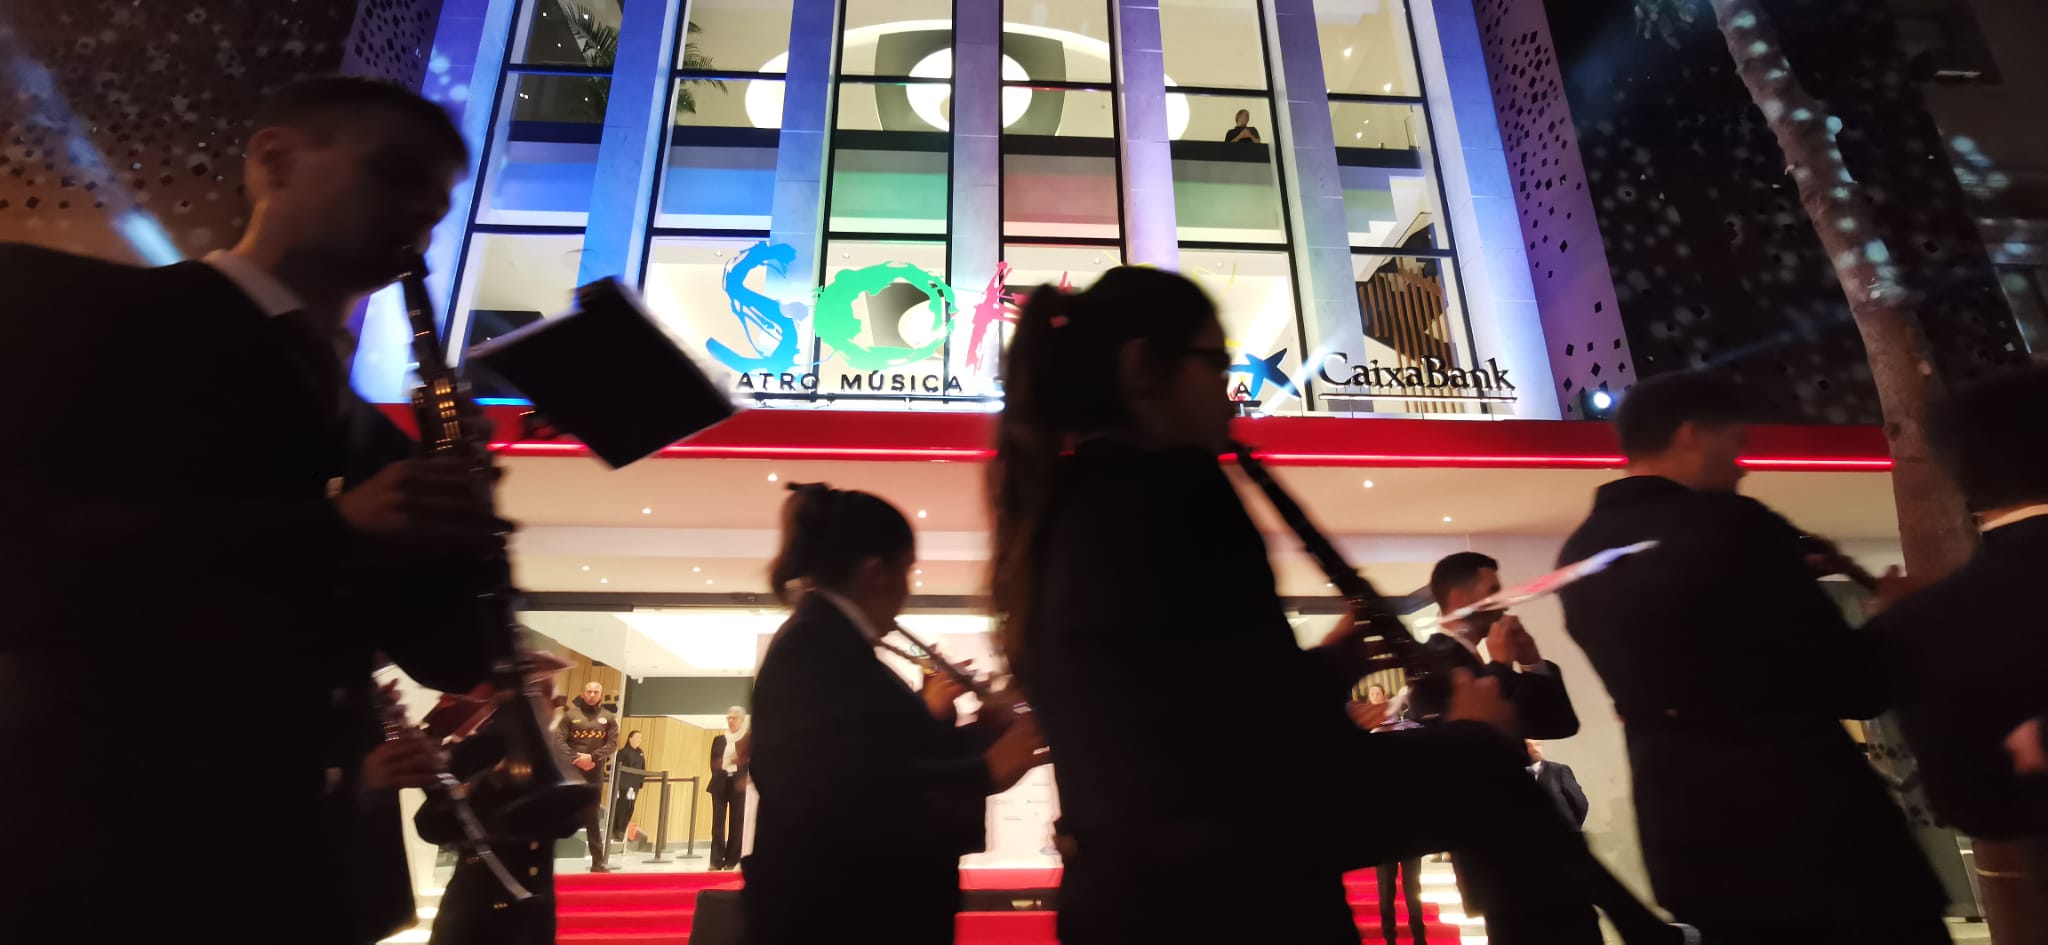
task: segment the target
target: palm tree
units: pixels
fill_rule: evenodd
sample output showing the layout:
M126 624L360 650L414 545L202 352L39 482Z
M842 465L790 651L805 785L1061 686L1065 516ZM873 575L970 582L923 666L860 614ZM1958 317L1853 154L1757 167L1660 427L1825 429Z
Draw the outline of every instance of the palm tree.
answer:
M1963 564L1974 551L1977 532L1958 486L1933 460L1924 434L1929 408L1944 392L1914 295L1901 285L1889 249L1876 232L1876 216L1865 192L1846 165L1835 139L1843 124L1796 77L1777 32L1759 0L1706 0L1751 99L1763 114L1784 155L1802 205L1833 265L1866 350L1893 461L1894 497L1904 560L1917 581L1937 579ZM2030 891L2019 852L2008 844L1976 841L1974 850L1994 939L1999 942L2037 941L2036 931L2021 924ZM1679 33L1696 21L1697 0L1633 0L1642 34L1677 46Z
M619 28L596 17L579 5L559 0L557 5L576 40L583 59L590 66L608 68L615 63ZM610 77L602 76L587 79L586 111L593 120L602 122L608 101ZM681 113L695 113L696 102L689 84L706 84L725 92L725 82L714 79L685 79L679 85L676 95L676 110ZM714 68L713 62L695 42L686 42L679 68L686 70L707 71ZM693 21L686 24L686 33L693 35L702 31Z

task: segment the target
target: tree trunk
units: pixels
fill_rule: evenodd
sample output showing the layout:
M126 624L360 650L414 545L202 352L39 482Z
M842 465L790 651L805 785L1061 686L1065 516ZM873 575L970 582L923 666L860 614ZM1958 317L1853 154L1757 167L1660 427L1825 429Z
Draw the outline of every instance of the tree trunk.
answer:
M1905 563L1916 580L1935 580L1962 565L1973 552L1978 534L1958 486L1934 463L1924 436L1929 407L1944 394L1927 339L1906 288L1900 284L1867 197L1847 167L1834 137L1840 125L1797 79L1760 0L1709 0L1740 76L1783 151L1803 205L1842 285L1867 353L1893 463L1894 499ZM2048 914L2014 847L1981 840L1974 843L1977 874L1994 941L2001 945L2040 942L2048 928Z

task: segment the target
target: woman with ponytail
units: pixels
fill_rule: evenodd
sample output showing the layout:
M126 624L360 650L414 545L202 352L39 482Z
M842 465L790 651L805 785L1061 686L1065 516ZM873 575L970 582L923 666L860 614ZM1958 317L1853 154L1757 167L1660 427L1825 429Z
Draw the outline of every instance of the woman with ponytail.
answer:
M957 727L876 657L909 597L916 548L910 522L893 506L872 494L795 484L783 510L781 547L770 571L776 597L795 608L765 653L753 690L751 774L759 796L753 851L743 862L744 942L755 945L814 945L821 942L951 943L959 904L959 857L982 849L986 797L1014 785L1030 768L1043 763L1042 744L1029 718L988 718Z
M1527 891L1492 903L1501 908L1592 899L1586 849L1557 820L1526 771L1522 745L1502 732L1512 712L1488 684L1458 679L1448 722L1430 731L1367 735L1347 717L1348 692L1366 669L1361 644L1346 620L1317 647L1301 648L1275 589L1265 544L1217 459L1230 443L1229 355L1215 307L1190 280L1161 270L1112 269L1087 291L1067 296L1043 286L1024 305L1003 366L1005 395L990 483L995 535L993 587L1003 648L1056 757L1062 821L1072 841L1059 901L1061 943L1357 943L1359 935L1340 880L1345 870L1446 849L1483 860L1522 856L1557 876L1524 878Z

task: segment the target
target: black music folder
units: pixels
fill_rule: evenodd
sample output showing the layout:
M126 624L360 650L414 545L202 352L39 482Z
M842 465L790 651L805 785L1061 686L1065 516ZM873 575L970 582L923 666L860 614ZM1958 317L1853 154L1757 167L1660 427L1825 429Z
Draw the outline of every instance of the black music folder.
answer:
M736 412L732 402L642 305L636 293L609 277L577 289L575 311L517 329L469 350L469 363L481 365L526 396L549 425L581 441L612 468L623 467L727 419Z

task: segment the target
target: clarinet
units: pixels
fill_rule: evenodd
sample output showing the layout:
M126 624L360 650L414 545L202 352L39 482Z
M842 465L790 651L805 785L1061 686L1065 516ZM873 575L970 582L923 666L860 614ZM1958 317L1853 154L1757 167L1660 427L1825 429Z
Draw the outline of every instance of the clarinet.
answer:
M517 880L496 856L488 841L488 836L468 801L465 787L444 768L436 768L432 782L424 788L431 803L443 805L456 818L464 837L461 845L480 860L515 901L529 900L534 895ZM376 687L377 705L386 743L410 737L425 737L409 721L394 692L396 683Z
M468 614L496 650L488 672L495 689L504 699L498 711L506 711L506 771L515 797L501 811L503 832L520 837L551 838L571 834L584 808L597 803L597 787L565 772L554 742L541 721L551 711L541 693L526 681L533 664L519 653L516 596L508 554L502 544L480 562L482 569L457 576L474 584L474 606ZM412 391L412 405L419 428L419 453L424 458L457 460L465 467L479 496L488 496L497 474L489 446L490 429L467 386L444 356L425 279L427 269L423 259L416 259L400 281L413 335L413 351L421 384Z
M1303 510L1245 444L1230 444L1238 465L1261 490L1345 600L1355 623L1368 629L1362 641L1368 657L1369 672L1389 668L1400 668L1413 679L1429 673L1421 646L1384 597L1349 563L1314 525Z

